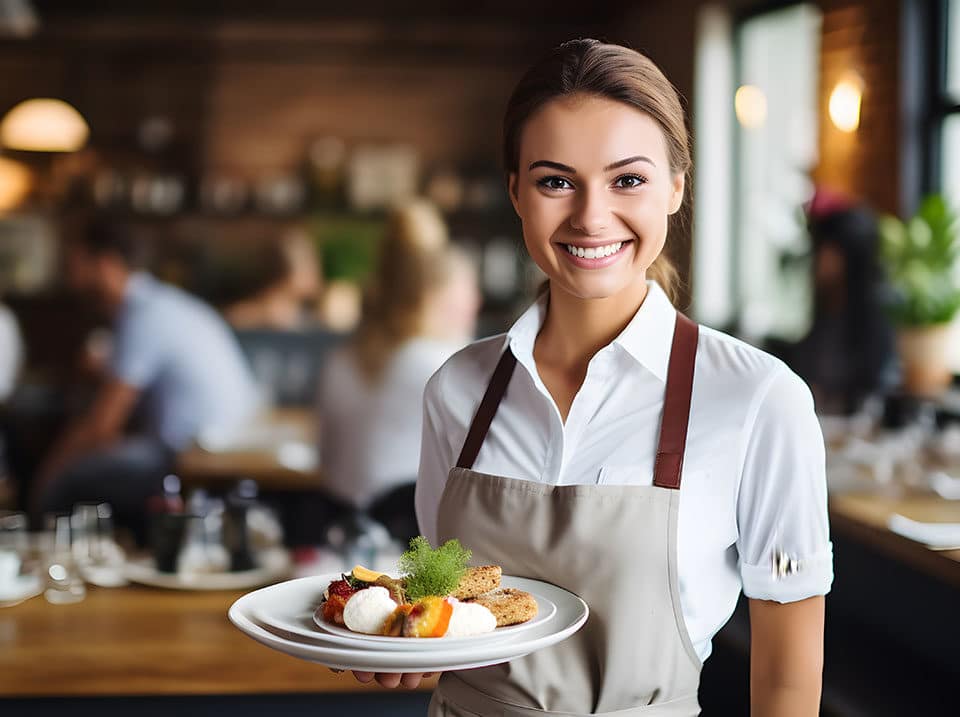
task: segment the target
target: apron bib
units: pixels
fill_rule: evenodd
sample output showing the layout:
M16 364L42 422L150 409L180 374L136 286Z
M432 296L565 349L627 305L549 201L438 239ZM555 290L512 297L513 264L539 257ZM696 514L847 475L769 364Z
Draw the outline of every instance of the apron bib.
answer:
M475 564L500 564L504 573L547 581L579 595L590 607L590 616L582 629L559 644L501 665L443 674L430 704L430 717L521 717L548 715L630 715L684 717L700 714L697 698L701 664L689 638L681 610L677 572L677 525L681 472L688 420L698 333L697 325L678 313L671 352L653 485L550 485L472 471L473 465L517 362L508 347L498 364L466 438L457 466L451 469L439 506L438 531L440 542L455 537L472 550Z

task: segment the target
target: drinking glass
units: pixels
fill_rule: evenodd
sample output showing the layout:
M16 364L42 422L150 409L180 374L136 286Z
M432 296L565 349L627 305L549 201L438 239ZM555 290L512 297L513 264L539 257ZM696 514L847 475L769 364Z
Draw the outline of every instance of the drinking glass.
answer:
M45 572L46 588L44 595L48 602L55 604L65 604L78 602L84 599L87 591L74 557L71 524L71 515L60 515L53 519L53 544L47 560Z
M27 555L28 540L27 535L27 518L24 513L9 511L0 511L0 586L13 583L16 578L23 572L23 568Z

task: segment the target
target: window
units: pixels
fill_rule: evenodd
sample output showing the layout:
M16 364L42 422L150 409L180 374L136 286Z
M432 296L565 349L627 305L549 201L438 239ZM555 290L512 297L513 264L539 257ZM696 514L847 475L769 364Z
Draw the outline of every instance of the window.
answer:
M939 103L943 113L940 128L939 183L941 189L955 207L960 207L960 0L948 0L945 4L946 21L945 30L944 66L941 102Z
M812 195L813 188L809 173L818 159L818 104L821 13L814 4L800 3L747 16L732 24L721 12L708 6L699 16L695 88L696 195L694 225L694 310L699 321L732 330L750 340L772 337L797 339L807 330L810 310L809 262L791 260L808 252L808 240L801 207Z

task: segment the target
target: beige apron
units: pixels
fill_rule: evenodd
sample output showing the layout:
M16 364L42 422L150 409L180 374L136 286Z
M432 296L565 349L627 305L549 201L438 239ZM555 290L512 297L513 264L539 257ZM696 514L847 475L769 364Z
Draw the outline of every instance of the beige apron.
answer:
M509 347L502 356L474 419L456 467L451 470L439 507L438 532L441 541L455 537L472 550L475 564L500 564L504 573L551 582L582 597L590 607L590 618L580 631L559 644L501 665L443 674L430 706L430 717L568 715L602 714L683 717L700 714L697 696L701 664L688 635L681 610L677 572L677 525L681 468L685 444L698 333L698 326L678 313L672 346L653 486L551 485L475 472L471 469L517 363Z

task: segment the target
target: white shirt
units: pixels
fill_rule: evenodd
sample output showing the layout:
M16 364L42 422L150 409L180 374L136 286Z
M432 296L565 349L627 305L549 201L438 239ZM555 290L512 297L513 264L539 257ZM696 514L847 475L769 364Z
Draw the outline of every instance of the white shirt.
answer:
M18 324L12 311L0 303L0 402L6 400L13 391L23 359L23 344Z
M702 661L710 655L712 638L732 615L741 589L750 598L788 602L828 593L832 580L832 547L829 540L824 445L810 390L777 358L710 328L701 327L681 488L678 524L678 572L682 612L693 644ZM535 303L506 334L479 341L454 355L431 379L426 388L422 453L416 500L420 529L432 542L437 540L437 510L450 467L454 465L474 414L506 342L519 362L475 463L476 471L551 484L651 484L676 311L658 284L650 281L647 298L621 335L593 356L565 423L537 372L533 357L534 340L545 318L545 300ZM779 550L800 561L799 570L775 579L772 562Z
M319 450L325 489L352 505L363 508L393 488L416 481L419 462L422 427L422 397L427 380L463 344L424 338L414 338L398 347L389 361L380 380L373 386L360 374L350 347L344 347L333 353L324 366L320 382L318 411L322 418Z
M130 277L115 328L112 373L118 379L142 390L150 430L173 449L181 449L204 430L228 430L244 423L256 413L261 403L260 394L250 369L233 334L223 319L207 304L175 287L158 281L147 273L135 273Z

